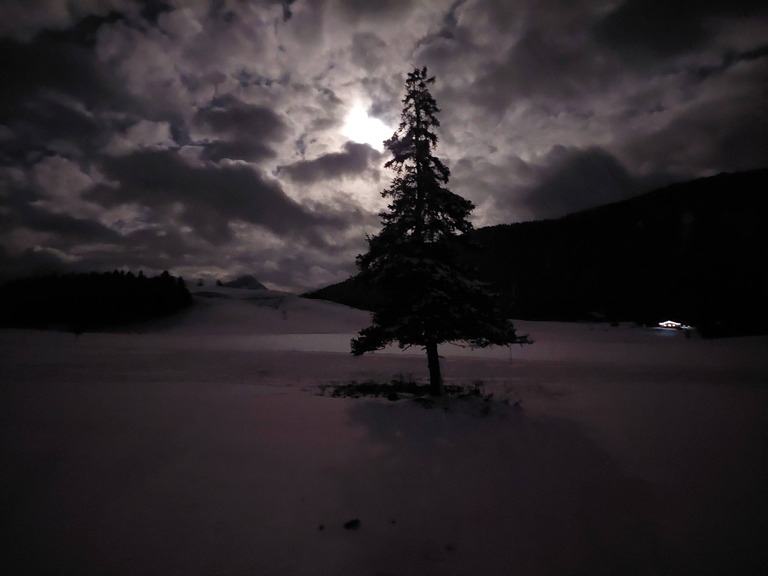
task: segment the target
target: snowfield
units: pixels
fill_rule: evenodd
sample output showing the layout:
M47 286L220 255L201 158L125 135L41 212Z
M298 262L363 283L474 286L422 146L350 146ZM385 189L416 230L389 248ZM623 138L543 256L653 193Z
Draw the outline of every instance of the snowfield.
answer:
M210 288L197 296L198 304L177 317L120 333L85 334L0 330L0 486L3 536L0 559L4 574L124 575L655 575L763 573L768 556L768 337L705 340L679 332L620 325L517 322L518 332L531 335L533 346L482 350L442 346L442 370L447 383L470 385L481 380L486 392L509 402L456 401L448 411L377 398L337 399L319 395L320 384L400 378L429 379L422 351L392 349L354 359L349 353L349 339L370 320L366 312L276 292ZM356 518L360 527L346 530L344 524Z

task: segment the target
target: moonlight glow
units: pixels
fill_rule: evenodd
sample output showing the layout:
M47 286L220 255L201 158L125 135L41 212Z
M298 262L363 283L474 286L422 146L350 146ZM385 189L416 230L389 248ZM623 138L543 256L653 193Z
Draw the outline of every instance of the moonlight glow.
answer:
M394 130L385 125L382 121L374 117L370 117L363 108L358 106L353 109L346 117L344 126L342 131L343 135L357 143L365 143L382 152L384 148L383 142L392 136Z

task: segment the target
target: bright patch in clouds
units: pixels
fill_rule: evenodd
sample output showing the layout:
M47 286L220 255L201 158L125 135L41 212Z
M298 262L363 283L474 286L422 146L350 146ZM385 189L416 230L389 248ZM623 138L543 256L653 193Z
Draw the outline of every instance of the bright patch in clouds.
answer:
M355 142L368 144L379 151L384 151L384 146L383 142L392 136L394 130L387 126L380 120L374 117L370 117L364 109L358 106L351 110L351 112L347 115L342 132L344 136Z

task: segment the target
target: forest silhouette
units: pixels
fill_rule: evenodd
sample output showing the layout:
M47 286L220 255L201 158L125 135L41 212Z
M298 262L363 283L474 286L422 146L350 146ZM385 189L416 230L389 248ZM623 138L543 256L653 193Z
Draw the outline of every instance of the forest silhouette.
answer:
M59 329L79 333L148 320L157 317L172 314L192 304L192 297L182 277L171 276L167 271L158 276L146 277L142 271L135 275L131 272L115 271L105 273L74 273L23 278L10 281L0 287L0 323L1 327Z

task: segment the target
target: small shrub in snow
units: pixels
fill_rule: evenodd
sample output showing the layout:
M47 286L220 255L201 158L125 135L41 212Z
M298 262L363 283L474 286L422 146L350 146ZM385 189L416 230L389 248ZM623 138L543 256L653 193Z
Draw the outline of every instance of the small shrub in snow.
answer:
M490 414L494 404L502 404L508 407L510 402L508 398L494 400L494 393L486 394L481 381L475 381L470 388L460 385L444 385L444 394L441 399L431 396L430 386L426 384L420 384L410 380L406 381L394 379L389 383L381 383L373 381L323 384L319 386L321 396L327 394L333 398L351 398L355 399L363 397L385 398L391 401L397 401L403 399L411 399L419 405L425 408L434 408L439 402L446 411L452 406L452 400L479 403L478 410L481 415L486 416ZM516 401L513 407L520 407L520 402Z
M361 525L361 521L358 519L352 519L344 524L344 528L347 530L354 530L358 529Z

